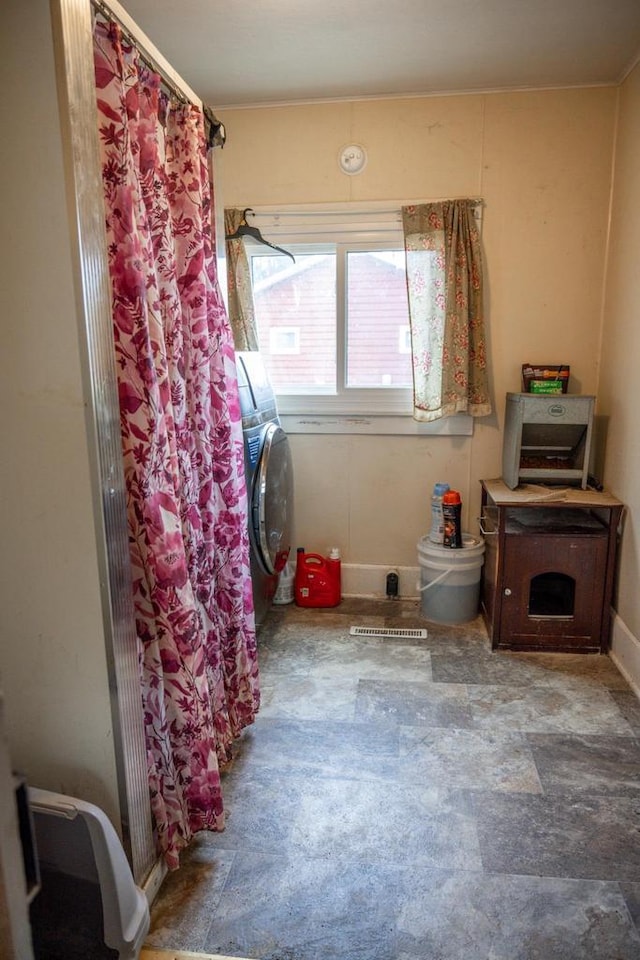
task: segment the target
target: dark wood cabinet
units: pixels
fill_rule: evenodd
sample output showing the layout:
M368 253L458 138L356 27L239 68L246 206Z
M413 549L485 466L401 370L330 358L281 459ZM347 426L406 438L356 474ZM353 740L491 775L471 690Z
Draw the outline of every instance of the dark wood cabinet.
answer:
M609 644L610 614L618 528L623 504L609 494L585 490L522 485L512 491L500 480L482 480L481 528L485 539L485 561L482 573L481 606L493 648L563 652L605 652Z

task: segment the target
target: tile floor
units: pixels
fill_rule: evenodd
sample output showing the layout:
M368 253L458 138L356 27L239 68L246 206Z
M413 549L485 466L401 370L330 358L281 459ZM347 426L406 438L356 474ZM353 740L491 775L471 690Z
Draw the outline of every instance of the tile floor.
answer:
M260 634L263 704L257 721L238 741L236 758L223 780L228 821L224 834L200 834L184 856L182 869L166 878L153 908L148 946L275 960L612 960L640 958L640 704L607 656L492 653L481 620L452 628L425 622L415 602L346 600L335 610L306 610L291 606L273 608ZM351 624L428 627L427 640L354 638L348 633Z

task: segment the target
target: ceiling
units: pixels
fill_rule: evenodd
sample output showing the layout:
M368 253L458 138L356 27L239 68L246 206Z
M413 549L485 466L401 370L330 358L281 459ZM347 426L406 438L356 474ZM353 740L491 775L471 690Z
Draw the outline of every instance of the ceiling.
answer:
M640 54L640 0L350 0L122 0L122 5L170 63L204 101L214 108L284 102L617 83L621 80Z

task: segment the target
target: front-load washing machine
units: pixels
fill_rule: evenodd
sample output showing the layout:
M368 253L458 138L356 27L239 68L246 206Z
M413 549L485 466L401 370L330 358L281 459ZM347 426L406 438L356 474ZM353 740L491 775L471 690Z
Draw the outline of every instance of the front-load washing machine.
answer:
M293 468L289 441L280 424L275 395L267 376L263 359L259 352L236 352L239 393L242 419L249 521L250 558L256 625L261 624L270 608L277 588L279 576L287 561L291 548L293 507Z

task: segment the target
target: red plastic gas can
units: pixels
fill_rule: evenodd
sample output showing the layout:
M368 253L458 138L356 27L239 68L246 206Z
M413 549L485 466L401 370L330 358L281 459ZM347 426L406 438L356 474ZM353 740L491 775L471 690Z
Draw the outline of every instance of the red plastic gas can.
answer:
M335 555L338 551L331 551L334 556L326 558L318 554L304 552L304 548L299 547L297 551L297 556L295 576L295 601L298 606L305 607L330 607L337 606L341 599L341 560Z

